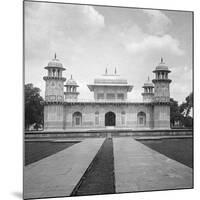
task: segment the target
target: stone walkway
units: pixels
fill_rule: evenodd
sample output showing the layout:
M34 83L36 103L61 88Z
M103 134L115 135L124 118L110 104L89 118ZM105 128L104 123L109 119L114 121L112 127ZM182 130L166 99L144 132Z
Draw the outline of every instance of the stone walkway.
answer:
M36 198L70 196L73 190L80 180L99 150L105 139L85 139L85 140L53 155L25 167L24 168L24 199L32 198Z
M190 168L159 153L151 149L130 137L123 137L119 138L113 138L114 171L115 179L115 193L129 192L172 189L185 188L193 188L193 170ZM81 142L74 145L57 153L25 167L24 168L24 198L26 199L31 198L58 197L70 196L97 154L103 143L106 138L92 139L85 139Z
M138 142L131 138L113 138L114 159L115 177L115 187L116 193L141 191L156 190L176 189L181 188L192 188L193 184L192 175L192 169L157 152L152 150L139 142Z

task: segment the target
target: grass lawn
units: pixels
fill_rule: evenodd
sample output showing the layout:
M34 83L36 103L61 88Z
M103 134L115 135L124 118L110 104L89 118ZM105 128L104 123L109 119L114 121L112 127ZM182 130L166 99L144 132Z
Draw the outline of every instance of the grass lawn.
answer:
M137 140L139 141L154 150L155 150L160 153L163 154L168 157L175 160L192 168L193 168L193 139L189 138L185 138L183 139L170 139L152 140Z
M25 142L25 165L27 165L42 159L56 153L77 143L78 142L68 142L64 143L48 142Z

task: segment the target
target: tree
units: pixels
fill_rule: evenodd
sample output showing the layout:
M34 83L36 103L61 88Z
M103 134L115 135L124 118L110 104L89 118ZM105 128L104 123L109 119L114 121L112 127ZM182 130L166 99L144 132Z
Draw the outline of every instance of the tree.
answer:
M193 92L191 93L185 98L186 102L183 102L180 106L180 112L186 117L187 117L191 114L190 111L191 113L191 108L193 108Z
M185 102L181 103L183 104L178 105L178 102L172 99L170 99L170 104L171 102L170 109L170 121L172 126L174 126L176 121L177 123L178 121L179 125L180 125L187 128L192 128L193 126L193 119L191 115L191 110L193 107L193 93L191 93L185 98Z
M182 115L181 115L179 106L177 101L176 101L172 98L170 98L170 122L172 126L175 126L175 122L178 122L180 124L182 121Z
M188 128L192 128L193 126L193 119L191 115L191 110L193 107L193 92L191 93L185 98L185 102L183 102L180 106L180 111L183 116L183 122L184 126Z
M185 127L188 128L192 128L193 126L193 118L190 116L186 116L188 117L183 117L183 120L182 120Z
M32 124L37 129L43 125L43 99L40 95L40 89L36 87L34 87L32 83L28 83L30 84L26 84L24 90L25 88L25 129L29 129L29 128Z

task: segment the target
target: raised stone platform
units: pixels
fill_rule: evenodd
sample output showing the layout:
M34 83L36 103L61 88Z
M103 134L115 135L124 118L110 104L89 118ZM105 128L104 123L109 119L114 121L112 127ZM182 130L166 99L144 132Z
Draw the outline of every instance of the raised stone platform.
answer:
M64 138L73 138L73 139L78 138L82 138L101 137L127 137L125 136L134 137L150 137L150 136L154 137L159 137L168 136L172 137L177 136L193 136L193 130L191 129L166 129L160 130L162 129L144 130L138 130L123 128L115 128L117 127L110 129L104 128L106 129L80 129L66 130L58 131L60 130L48 131L31 131L25 132L25 139L49 138L53 139Z
M58 197L65 196L70 196L73 190L76 186L87 169L95 157L102 145L105 139L86 139L81 142L70 147L53 155L25 167L24 168L24 199L33 198Z
M177 189L182 188L193 188L193 173L192 169L159 153L152 150L139 142L129 138L113 138L114 160L115 182L115 187L116 193L129 192L143 191L156 190Z

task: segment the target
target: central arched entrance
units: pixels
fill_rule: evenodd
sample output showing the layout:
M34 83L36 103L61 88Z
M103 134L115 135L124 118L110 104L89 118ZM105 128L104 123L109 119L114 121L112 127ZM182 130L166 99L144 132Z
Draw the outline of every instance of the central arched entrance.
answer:
M107 112L105 115L105 126L115 126L116 124L116 117L115 113L111 112Z

